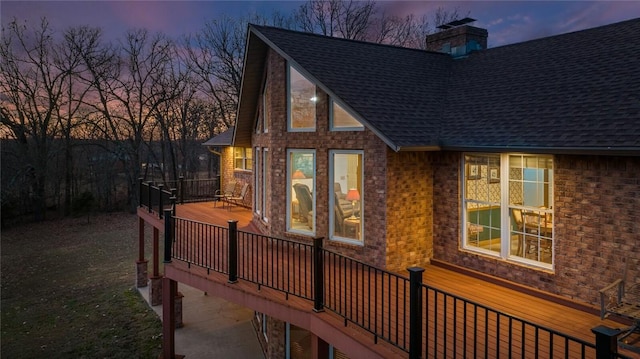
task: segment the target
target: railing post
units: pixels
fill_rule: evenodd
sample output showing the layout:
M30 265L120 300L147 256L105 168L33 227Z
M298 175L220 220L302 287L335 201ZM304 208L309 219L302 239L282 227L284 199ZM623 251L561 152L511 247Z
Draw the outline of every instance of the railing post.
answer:
M158 184L159 205L159 218L162 219L163 217L163 210L164 212L163 203L163 191L162 193L163 188L163 184Z
M138 180L139 184L139 193L138 191L139 197L139 207L142 207L143 204L142 201L143 181L143 178L141 177L140 176Z
M176 198L174 194L173 193L173 188L172 190L172 196L169 198L171 202L171 206L172 216L175 217L176 215Z
M152 183L151 181L147 181L148 189L147 187L148 193L148 213L151 213L152 211Z
M237 220L229 220L228 223L229 224L228 237L228 283L237 283L237 246L238 246L237 239Z
M595 342L596 346L596 359L609 359L616 358L617 350L617 337L621 330L612 328L600 325L590 330L595 334L596 338Z
M172 253L171 253L173 238L173 219L172 215L171 210L164 210L164 229L165 233L164 234L164 263L171 263L172 259L171 260Z
M185 191L184 184L184 176L180 176L179 179L179 198L180 204L184 204L184 189Z
M322 312L324 309L324 283L323 244L323 237L318 237L313 239L313 259L312 263L313 267L314 283L314 306L313 310L316 312Z
M419 359L421 356L422 350L422 279L424 268L416 267L412 267L407 269L410 275L410 309L409 313L410 317L409 348L409 359Z

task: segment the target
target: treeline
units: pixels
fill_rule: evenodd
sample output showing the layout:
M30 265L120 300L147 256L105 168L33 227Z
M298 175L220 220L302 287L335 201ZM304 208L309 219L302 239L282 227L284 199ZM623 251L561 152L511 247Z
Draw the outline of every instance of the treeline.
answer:
M254 15L242 19L224 18L206 22L199 32L175 38L141 29L128 30L117 40L106 40L101 29L86 25L61 30L53 28L45 18L38 24L29 24L17 19L3 26L0 47L0 133L2 140L2 219L29 214L36 220L44 220L48 209L66 215L90 207L102 210L134 209L138 201L137 184L139 178L152 178L161 181L217 175L216 160L199 144L233 126L240 92L247 22L319 33L332 36L410 47L423 48L425 35L435 26L458 17L458 10L448 11L440 8L431 18L388 15L386 9L371 1L309 1L291 14L272 13L270 17Z

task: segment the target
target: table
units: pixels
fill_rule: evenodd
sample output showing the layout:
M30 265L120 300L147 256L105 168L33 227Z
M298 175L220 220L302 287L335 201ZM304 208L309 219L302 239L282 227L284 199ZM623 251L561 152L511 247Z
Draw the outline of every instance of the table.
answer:
M353 218L349 217L350 218L345 218L343 224L344 230L344 234L346 237L347 229L349 228L353 228L355 232L355 237L356 239L360 239L360 230L361 232L360 218L356 217Z

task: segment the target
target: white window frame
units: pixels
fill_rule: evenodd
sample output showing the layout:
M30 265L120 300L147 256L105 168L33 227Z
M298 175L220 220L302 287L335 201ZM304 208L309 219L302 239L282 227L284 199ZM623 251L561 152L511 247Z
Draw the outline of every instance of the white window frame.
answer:
M316 204L316 172L317 154L315 149L287 149L287 177L286 184L287 182L286 207L286 220L287 232L305 235L310 235L314 236L316 232L316 219L317 215ZM308 154L313 154L313 175L311 192L312 198L312 210L313 214L312 221L312 230L293 228L292 219L292 208L291 204L293 201L293 182L292 175L295 170L291 162L291 155L295 153Z
M256 189L256 193L254 195L254 212L260 216L262 214L263 204L263 195L262 197L263 186L260 185L260 179L263 177L259 175L262 174L263 168L261 160L262 159L260 147L256 147L254 155L255 156L254 165L255 172L254 181L254 188Z
M364 246L365 242L364 224L366 220L365 212L364 210L366 201L364 190L364 150L330 150L329 153L329 209L329 236L330 240L361 246ZM334 156L337 154L345 154L360 155L361 161L362 161L359 186L362 190L360 192L360 199L359 203L360 209L360 239L356 239L335 235L335 202L334 187L335 169ZM342 190L348 191L348 187Z
M269 148L263 148L262 155L262 207L263 211L262 215L262 219L266 224L269 221L267 212L268 206L267 200L268 198L267 194L268 184L267 184L270 179L270 171Z
M514 156L545 158L554 162L553 156L541 154L505 153L499 154L499 177L500 195L499 202L501 223L499 228L500 232L500 251L493 251L469 244L468 216L467 209L467 204L477 202L473 200L467 200L467 179L468 171L465 155L475 155L484 156L497 154L477 153L464 153L462 157L461 175L462 181L461 210L462 216L461 230L462 238L462 248L469 251L478 252L491 256L547 270L554 270L555 262L555 231L551 223L551 263L544 262L511 254L512 221L511 216L512 209L517 209L547 214L555 218L553 207L554 189L553 178L554 166L550 168L551 172L549 181L548 208L535 207L522 204L512 204L510 200L510 159ZM489 181L490 174L482 172L478 181ZM538 184L545 182L531 182Z
M313 97L314 101L311 101L315 104L317 104L317 86L306 76L300 71L290 64L287 68L287 122L288 132L315 132L317 127L317 110L314 105L314 122L313 127L303 128L293 128L292 108L291 85L291 71L292 69L299 74L315 88Z
M268 103L268 99L269 93L267 83L268 85L268 81L265 80L264 87L263 85L262 102L262 109L263 107L262 116L262 127L263 133L268 133L269 124L270 120L269 118Z
M330 131L364 131L364 127L358 118L355 116L343 106L332 98L330 101L329 109L330 127ZM338 106L360 124L360 126L344 127L336 127L334 124L334 106Z
M247 171L251 171L253 167L254 158L251 159L252 165L249 169L247 165L248 161L247 152L252 153L253 149L249 147L250 148L240 147L233 147L233 153L234 169L236 170ZM238 149L242 149L242 157L237 157L236 154L236 150ZM236 161L241 158L242 160L242 167L237 167L236 165Z

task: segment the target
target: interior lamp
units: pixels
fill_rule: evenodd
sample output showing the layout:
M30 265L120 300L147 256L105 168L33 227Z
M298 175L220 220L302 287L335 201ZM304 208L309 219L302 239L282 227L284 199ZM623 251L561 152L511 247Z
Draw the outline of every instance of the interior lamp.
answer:
M299 169L297 169L292 175L292 179L305 179L306 177L303 172Z
M352 219L355 219L355 202L360 200L360 195L357 189L353 188L349 189L346 195L345 200L353 202L352 203L352 209L353 209L351 217L348 218Z

